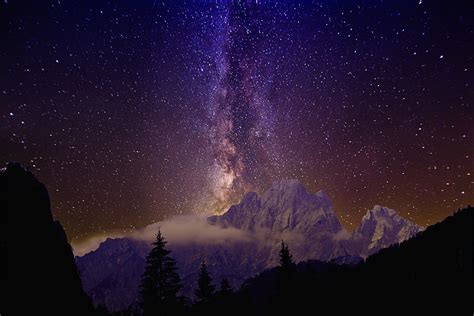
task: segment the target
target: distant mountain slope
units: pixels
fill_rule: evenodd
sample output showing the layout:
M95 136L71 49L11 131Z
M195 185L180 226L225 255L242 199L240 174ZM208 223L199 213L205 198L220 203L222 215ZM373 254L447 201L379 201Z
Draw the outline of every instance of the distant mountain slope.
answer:
M314 259L325 261L336 259L335 262L357 262L359 258L415 234L422 229L415 224L398 216L395 211L380 207L368 212L375 215L365 217L360 230L352 235L344 230L335 214L329 197L322 190L312 195L305 189L302 183L296 180L282 180L274 182L270 188L260 196L253 192L246 194L240 203L231 207L224 215L208 217L209 224L221 227L232 227L253 237L249 240L231 241L217 244L197 243L174 243L171 239L168 246L172 251L172 255L177 261L180 274L184 281L184 294L192 298L200 262L205 259L217 283L224 277L228 278L235 288L240 286L243 281L267 268L277 265L280 243L282 239L289 243L294 257L296 261ZM102 243L97 250L76 259L87 292L96 304L104 303L112 310L123 309L135 302L140 272L143 268L144 257L150 248L149 242L124 238L120 239L109 239Z
M428 228L414 237L397 245L393 245L369 257L363 262L354 266L341 266L314 261L309 261L298 264L296 271L293 275L289 293L282 299L279 289L279 272L277 268L266 270L254 278L247 280L237 297L241 308L236 314L255 315L313 310L323 314L386 315L421 314L425 315L443 313L454 315L472 315L474 308L472 300L472 286L473 216L474 208L469 207L457 212L443 221Z
M373 209L367 212L362 219L361 223L353 233L351 238L352 246L352 250L361 256L365 257L391 245L405 241L424 229L423 228L408 220L400 216L394 210L377 205Z
M1 278L0 286L3 293L0 306L0 314L5 315L88 315L93 312L92 305L89 299L81 287L81 280L77 271L72 250L67 241L66 235L60 223L54 220L51 213L49 196L46 187L36 179L33 174L17 164L9 164L7 168L0 170L0 199L2 207L1 217L0 242L2 255Z

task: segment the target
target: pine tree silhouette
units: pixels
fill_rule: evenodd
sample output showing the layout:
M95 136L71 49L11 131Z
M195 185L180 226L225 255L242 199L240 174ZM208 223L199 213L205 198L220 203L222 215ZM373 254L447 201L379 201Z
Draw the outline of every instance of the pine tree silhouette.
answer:
M288 273L292 272L295 268L295 264L293 261L293 259L288 247L288 246L283 240L281 243L281 249L279 253L280 259L280 269L282 272L286 272Z
M219 293L222 296L227 296L233 293L233 289L230 284L228 280L225 278L221 280L220 288Z
M287 302L292 299L292 295L294 284L294 280L293 279L296 274L296 266L293 260L287 244L283 240L281 243L281 249L279 253L280 261L280 265L278 268L278 280L277 295L275 303L272 307L276 309L272 312L279 313L286 313L291 311L284 309L288 307L284 302Z
M198 304L199 303L209 303L212 299L214 295L215 288L213 284L212 283L212 279L208 271L207 272L207 267L205 262L204 260L201 264L198 281L198 287L196 291L196 296Z
M181 281L179 276L176 271L176 264L173 258L169 256L170 251L165 248L166 242L160 231L157 232L156 239L153 243L154 247L150 252L146 259L146 267L141 279L140 292L141 299L140 303L144 316L155 315L158 313L161 315L173 315L180 307L182 298L177 296L181 288Z

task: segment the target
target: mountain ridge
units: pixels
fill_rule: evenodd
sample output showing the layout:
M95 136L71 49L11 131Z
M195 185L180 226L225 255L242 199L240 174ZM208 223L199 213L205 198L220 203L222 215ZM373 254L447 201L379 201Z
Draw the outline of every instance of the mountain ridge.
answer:
M380 238L374 232L381 232L369 226L381 227L378 222L372 222L367 219L367 229L352 233L346 231L337 218L328 195L323 190L313 194L309 193L299 180L280 180L274 182L269 189L260 195L254 192L246 193L240 203L231 206L227 212L221 215L210 216L206 220L209 228L236 229L253 237L249 239L230 239L223 243L197 243L194 239L188 243L174 243L171 237L168 246L177 262L184 285L183 293L192 297L200 261L206 260L209 269L217 282L224 277L228 279L234 287L239 287L246 278L251 277L266 268L278 265L277 253L282 239L289 244L294 258L297 262L312 259L345 263L357 262L359 257L365 257L376 251L401 240L397 234L405 226L414 227L418 229L407 229L407 236L422 230L415 224L402 218L392 209L375 210L386 217L376 217L385 223L382 235L387 232L387 238ZM122 309L133 303L133 295L124 297L122 289L137 296L140 266L143 262L146 252L150 247L146 240L136 240L126 243L108 240L100 245L93 256L85 255L76 259L87 292L96 304L101 303L106 304L110 310ZM108 255L111 250L107 248L112 244L127 245L119 250L117 257ZM130 258L134 258L136 267L128 268L124 263ZM113 289L109 284L120 284L121 291ZM369 250L373 238L379 242ZM164 224L152 226L154 229L165 228ZM104 262L103 267L93 262L96 260Z

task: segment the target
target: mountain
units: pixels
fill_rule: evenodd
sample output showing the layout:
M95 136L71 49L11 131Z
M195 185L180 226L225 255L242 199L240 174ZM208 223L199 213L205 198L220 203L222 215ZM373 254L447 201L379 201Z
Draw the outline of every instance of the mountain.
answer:
M2 301L0 305L0 315L89 315L93 313L93 307L90 300L82 289L81 282L75 263L73 253L63 228L59 222L54 220L51 212L49 195L45 186L37 180L33 174L18 164L10 163L7 167L0 170L0 199L2 207L0 226L0 244L2 256L0 285L2 296Z
M283 289L281 283L282 276L278 268L267 269L246 282L233 299L235 308L233 315L257 315L286 314L290 312L297 314L317 309L317 314L330 315L399 315L408 314L421 315L436 314L442 311L449 311L449 315L469 315L473 313L472 295L473 231L473 207L468 207L458 211L441 222L431 226L414 237L381 250L357 265L338 265L311 260L299 263ZM385 209L383 217L390 215L391 211ZM375 213L380 212L380 208L376 207Z
M363 217L361 223L353 233L351 240L353 244L352 246L361 256L365 257L391 245L405 241L423 230L423 228L408 220L398 215L395 210L387 208L382 206L376 205L373 209L368 211Z
M101 244L100 251L94 251L88 254L86 260L76 259L78 266L80 270L84 288L95 304L103 304L106 306L118 309L125 309L136 300L139 292L139 282L145 266L145 258L151 248L148 243L126 238L118 238L114 239L108 239ZM120 302L126 302L124 305ZM86 276L83 272L87 272Z
M233 206L224 214L220 216L213 216L209 218L209 222L226 227L233 227L251 233L257 234L264 240L272 255L268 259L267 266L274 266L277 262L277 257L272 254L278 253L278 248L282 239L291 245L293 254L298 261L313 258L317 258L321 260L327 260L341 254L337 243L333 238L338 234L343 234L343 228L334 212L330 199L325 192L320 191L313 195L307 192L303 184L296 180L282 180L276 182L260 197L254 192L246 194L241 203Z
M381 248L402 241L401 236L410 237L421 229L413 223L398 216L394 211L379 207L369 212L373 217L366 215L360 227L352 234L344 230L333 210L332 204L327 194L322 191L312 194L307 191L302 183L296 180L283 180L274 182L270 188L260 196L254 192L247 193L239 204L231 206L225 214L207 218L208 227L233 228L252 237L247 239L228 240L224 243L208 243L191 240L186 243L169 240L168 248L172 251L171 255L176 259L179 271L184 283L183 293L192 299L200 263L205 259L216 284L224 277L229 279L234 288L238 288L244 280L268 268L278 264L278 256L281 240L285 240L289 245L294 258L297 262L312 259L343 264L354 264L360 262L361 258ZM136 301L140 277L146 254L151 248L150 241L126 237L105 240L98 249L81 257L75 257L86 291L96 304L105 304L111 311L124 309Z
M296 180L281 180L273 183L272 187L263 194L261 198L254 192L247 193L240 204L230 207L228 211L221 216L216 216L210 217L210 221L252 232L265 230L271 233L296 232L306 234L312 234L316 231L321 229L327 232L336 233L343 229L334 213L331 203L327 194L321 191L313 195L307 192L302 183Z

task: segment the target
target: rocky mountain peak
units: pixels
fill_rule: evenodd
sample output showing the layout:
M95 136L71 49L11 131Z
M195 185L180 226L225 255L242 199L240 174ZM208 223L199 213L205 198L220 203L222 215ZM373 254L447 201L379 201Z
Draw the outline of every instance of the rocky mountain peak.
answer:
M395 210L385 207L379 205L375 205L372 209L367 211L367 213L363 217L361 223L357 229L358 231L362 231L375 226L382 226L388 229L397 227L401 225L418 226L414 223L400 216Z
M355 231L354 236L354 240L364 240L365 246L363 247L369 249L369 254L377 251L394 243L399 243L413 236L424 229L422 227L400 216L395 210L385 207L376 204L372 209L367 211L367 212L363 217L361 223Z
M292 179L293 180L281 180L273 182L270 188L260 196L255 192L247 193L239 204L232 206L226 213L221 216L215 216L210 218L211 222L218 223L226 226L230 226L252 232L259 230L276 233L291 232L295 231L304 232L317 228L319 232L323 231L336 232L343 229L333 211L331 203L327 194L321 191L315 194L309 193L300 181Z
M304 185L300 180L294 179L284 179L280 180L277 180L273 182L269 190L285 191L290 192L288 191L296 192L307 193L306 189Z
M375 205L370 211L369 209L363 218L364 219L376 218L385 217L400 217L395 210L379 205Z

